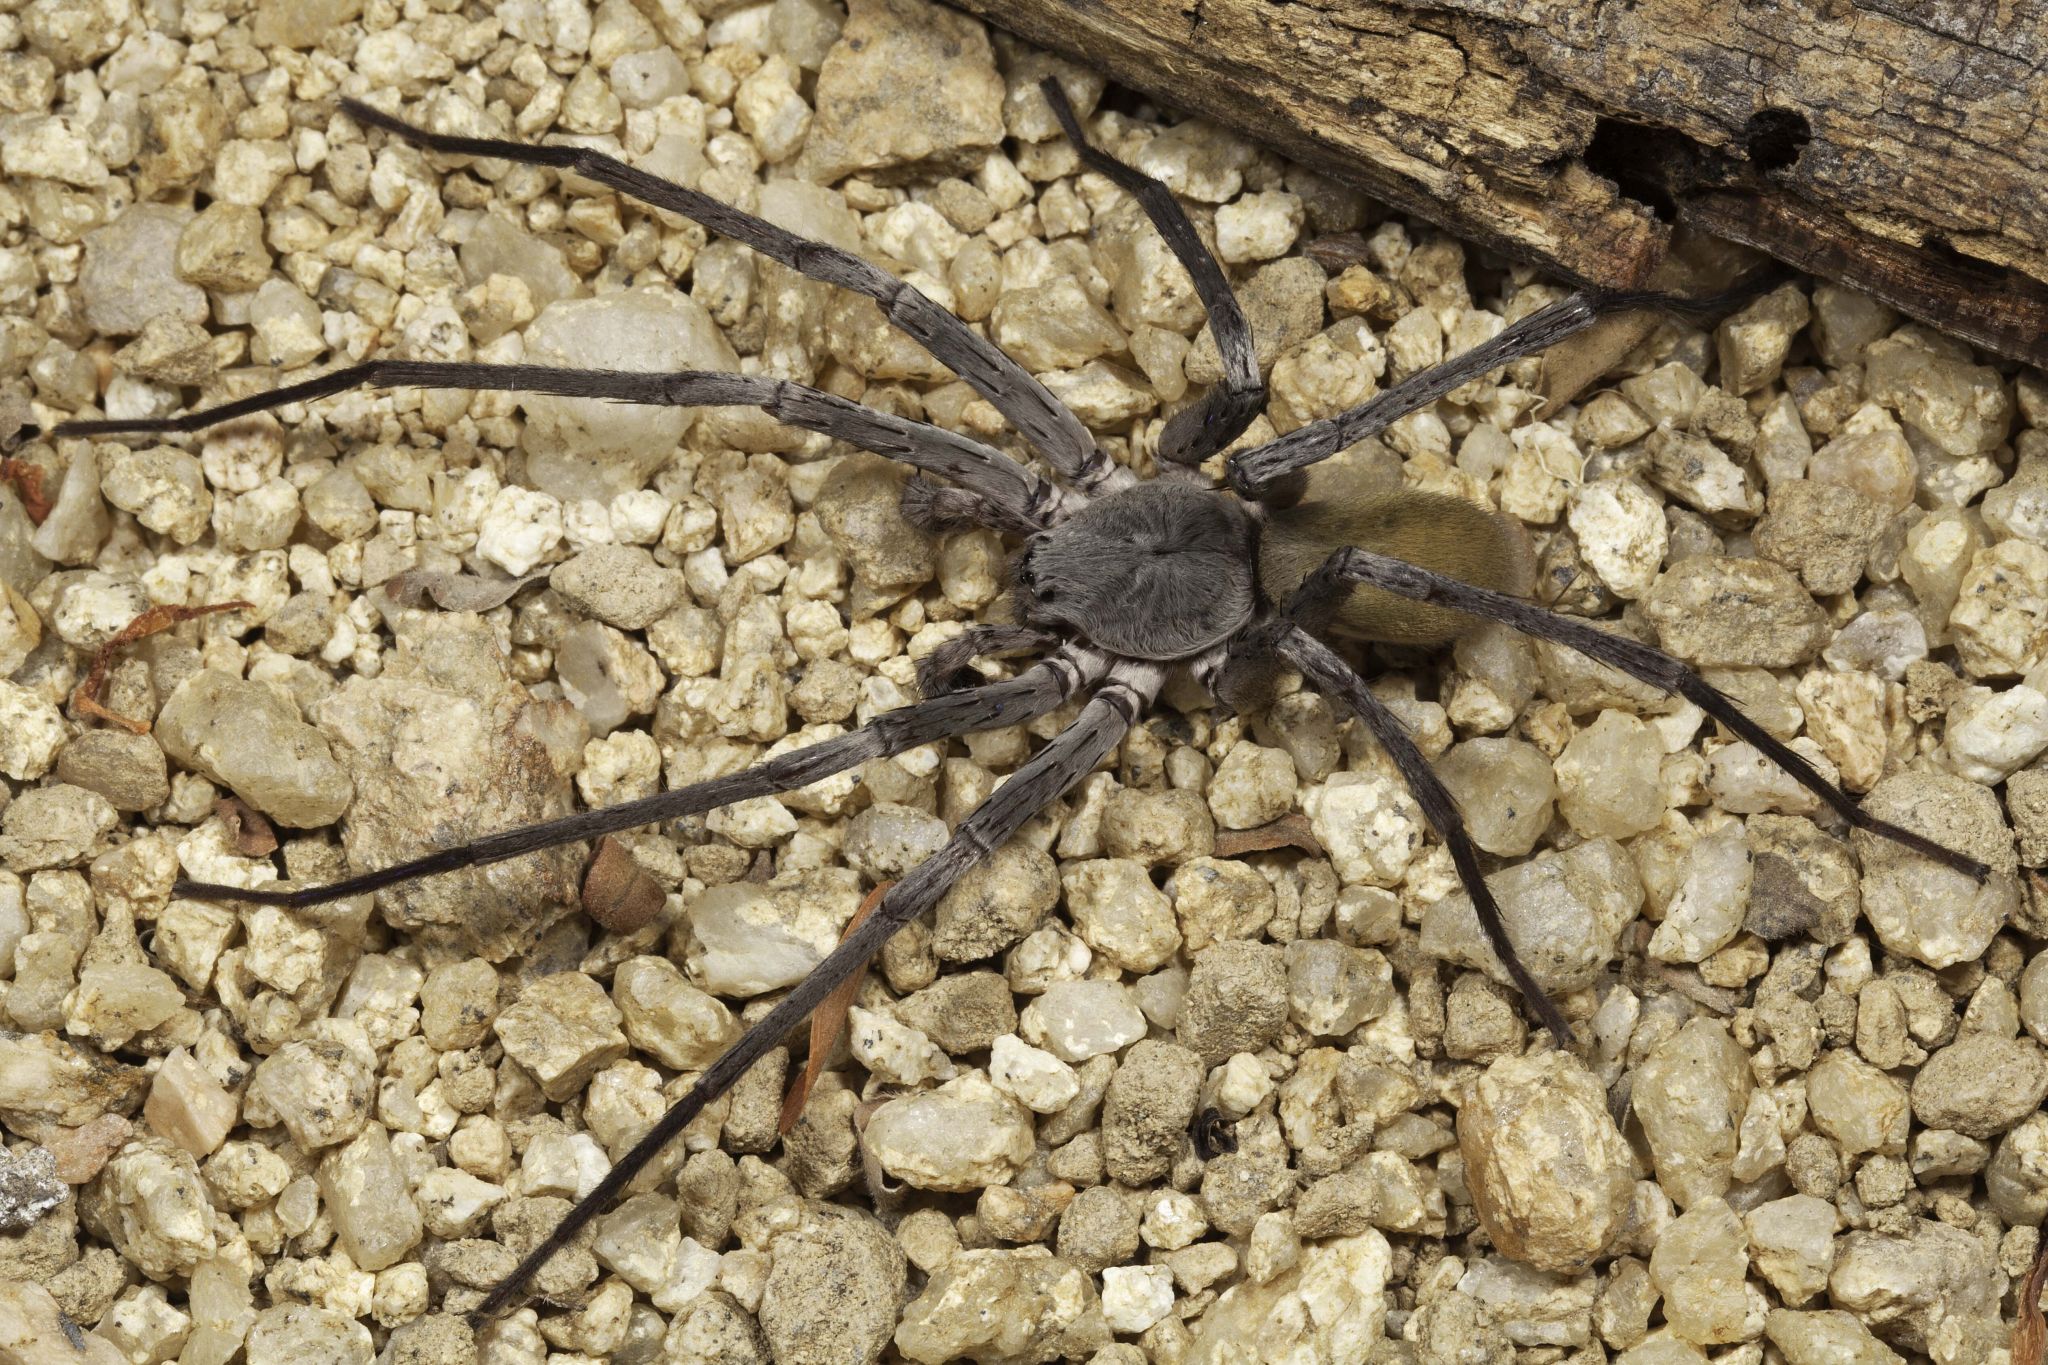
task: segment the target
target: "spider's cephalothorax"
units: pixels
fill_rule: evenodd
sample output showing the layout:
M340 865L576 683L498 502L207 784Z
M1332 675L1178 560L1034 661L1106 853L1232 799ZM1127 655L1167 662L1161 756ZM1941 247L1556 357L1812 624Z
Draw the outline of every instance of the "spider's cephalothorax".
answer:
M1009 356L898 277L856 254L812 241L597 151L428 132L352 99L348 115L431 152L555 168L707 227L809 276L864 294L1003 415L1043 459L1052 479L986 443L790 381L718 372L654 374L517 365L376 360L179 417L63 422L60 437L187 431L366 384L456 387L677 406L742 405L889 457L945 482L913 481L907 499L930 525L974 524L1028 537L1017 566L1017 624L982 623L942 645L919 666L927 696L851 731L703 782L534 826L500 832L328 885L288 889L178 882L176 894L304 907L796 789L924 744L1035 720L1085 697L1070 722L961 821L948 842L887 889L869 917L715 1061L473 1312L498 1312L701 1112L787 1036L903 926L930 910L962 875L1110 756L1178 663L1227 694L1230 678L1290 669L1362 721L1401 773L1445 845L1503 971L1562 1046L1574 1045L1572 1026L1520 960L1452 797L1396 717L1321 635L1407 644L1442 643L1483 617L1570 647L1697 706L1783 767L1846 821L1981 881L1986 865L1872 816L1682 663L1646 645L1527 603L1529 553L1517 526L1487 509L1443 496L1349 487L1322 461L1463 384L1577 331L1610 310L1648 305L1709 314L1755 292L1754 282L1706 301L1586 291L1529 314L1488 341L1349 410L1227 459L1228 492L1179 481L1138 482L1103 453L1080 420ZM1062 89L1047 80L1043 94L1085 166L1133 195L1194 279L1216 341L1224 378L1155 431L1156 459L1185 473L1229 448L1259 412L1263 389L1249 327L1221 270L1166 187L1090 146ZM978 657L1038 649L1051 651L1007 680L987 681L964 667Z

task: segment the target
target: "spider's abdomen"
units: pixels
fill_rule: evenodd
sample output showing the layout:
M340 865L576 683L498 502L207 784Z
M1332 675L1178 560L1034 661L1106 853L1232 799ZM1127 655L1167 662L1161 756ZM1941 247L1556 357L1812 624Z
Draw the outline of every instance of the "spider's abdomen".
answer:
M1532 557L1525 534L1501 515L1458 497L1410 491L1316 498L1312 475L1311 498L1294 507L1269 512L1258 550L1260 589L1280 607L1335 548L1351 546L1400 559L1494 591L1526 596L1532 582ZM1475 618L1446 608L1414 602L1367 585L1352 588L1328 619L1312 624L1340 637L1391 644L1432 645L1449 642L1479 624Z
M1171 660L1189 657L1224 639L1249 619L1255 604L1252 528L1239 503L1226 495L1179 485L1147 483L1101 499L1028 543L1017 570L1021 614L1034 623L1069 627L1102 648L1135 660Z

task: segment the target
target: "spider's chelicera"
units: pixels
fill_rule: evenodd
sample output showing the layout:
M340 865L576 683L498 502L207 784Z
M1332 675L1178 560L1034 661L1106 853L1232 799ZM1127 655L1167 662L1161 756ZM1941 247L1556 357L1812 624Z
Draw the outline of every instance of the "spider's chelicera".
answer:
M1284 667L1356 714L1393 760L1447 848L1501 965L1562 1047L1574 1044L1568 1022L1519 960L1451 796L1395 717L1326 639L1441 645L1486 618L1564 645L1695 704L1780 765L1848 822L1982 879L1982 864L1872 816L1680 662L1652 648L1527 603L1528 554L1518 529L1489 509L1448 496L1409 492L1353 497L1310 478L1311 467L1469 381L1622 309L1654 306L1710 318L1758 292L1756 279L1710 299L1582 290L1509 326L1491 340L1338 415L1227 459L1227 489L1208 485L1198 467L1236 441L1262 408L1264 394L1249 327L1221 270L1166 187L1091 146L1059 86L1047 80L1043 93L1085 166L1133 194L1191 276L1207 313L1227 377L1163 424L1155 453L1162 475L1147 482L1110 460L1071 412L1010 357L910 286L858 256L815 242L593 150L430 133L354 99L342 103L356 120L434 152L560 168L705 225L809 276L861 292L1004 415L1056 475L1051 480L986 443L788 381L723 373L654 374L507 365L376 360L178 418L68 421L53 436L195 431L249 414L366 385L458 387L669 405L746 405L936 475L907 485L904 511L929 530L978 524L1025 537L1015 570L1016 624L974 626L920 662L924 698L843 735L694 786L495 835L326 886L284 891L180 882L176 894L302 907L795 789L868 761L952 736L1017 724L1085 696L1080 713L958 826L948 843L890 889L875 912L732 1046L474 1311L494 1316L711 1101L723 1093L906 924L926 912L966 872L1112 753L1175 668L1187 668L1225 705L1255 707ZM1036 650L1045 656L1007 681L984 682L966 667L977 657Z

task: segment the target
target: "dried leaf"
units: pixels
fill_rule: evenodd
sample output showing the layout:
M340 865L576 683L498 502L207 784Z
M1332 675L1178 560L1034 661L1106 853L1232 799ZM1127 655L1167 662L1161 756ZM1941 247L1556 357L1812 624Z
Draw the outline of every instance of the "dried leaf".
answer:
M786 1136L796 1125L828 1055L836 1045L844 1030L847 1013L858 991L862 973L856 971L811 1013L809 1051L804 1071L788 1092L778 1121L778 1132ZM879 884L870 892L842 932L842 942L853 934L881 903L893 882Z
M2043 1238L2041 1246L2017 1296L2016 1317L2012 1336L2011 1365L2043 1365L2044 1354L2048 1354L2048 1321L2044 1321L2040 1303L2044 1287L2048 1285L2048 1238Z
M522 577L497 579L462 573L424 570L410 570L395 575L381 586L388 600L401 607L418 607L427 598L446 611L486 611L501 605L530 584L545 580L549 575L544 573Z
M39 645L42 638L42 621L30 603L4 579L0 579L0 599L4 599L7 609L15 623L15 628L31 650Z
M666 904L666 895L660 884L614 836L601 838L582 887L582 905L587 915L611 933L629 935L650 923Z
M1214 840L1214 855L1223 858L1240 857L1247 853L1292 847L1313 857L1325 857L1324 850L1314 836L1309 820L1298 813L1291 813L1262 826L1244 831L1218 831Z
M236 599L230 602L198 607L163 605L150 608L138 615L96 651L88 674L72 695L71 703L79 713L108 721L136 734L149 734L150 723L129 718L108 710L100 701L107 675L119 651L126 646L149 636L160 633L182 622L225 611L251 609L254 604Z
M279 847L274 830L264 816L238 798L230 796L217 799L214 806L215 812L222 820L229 834L231 850L239 857L250 858L267 857Z
M33 524L41 526L49 515L53 506L45 491L45 471L39 466L27 461L11 458L0 458L0 481L14 486L18 491L25 513Z

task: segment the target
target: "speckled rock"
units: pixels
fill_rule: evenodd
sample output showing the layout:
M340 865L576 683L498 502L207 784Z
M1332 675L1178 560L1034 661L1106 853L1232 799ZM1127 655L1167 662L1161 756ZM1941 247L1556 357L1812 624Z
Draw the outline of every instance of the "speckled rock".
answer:
M1808 1099L1813 1125L1850 1156L1868 1152L1900 1153L1905 1148L1910 1108L1907 1090L1896 1080L1844 1048L1826 1053L1807 1074Z
M1682 1209L1725 1193L1731 1184L1740 1124L1752 1085L1747 1056L1720 1023L1697 1017L1657 1046L1637 1069L1631 1099L1650 1146L1659 1184Z
M1014 944L1031 931L1058 901L1061 887L1054 861L1043 852L1014 840L962 876L938 903L932 941L933 950L943 961L966 962L988 957Z
M1466 1164L1466 1179L1481 1226L1500 1253L1546 1271L1578 1274L1607 1252L1629 1224L1635 1187L1633 1164L1627 1144L1609 1115L1601 1083L1575 1059L1553 1052L1527 1057L1506 1057L1490 1065L1458 1112L1459 1147Z
M553 569L549 582L571 610L625 630L641 630L667 615L680 601L685 591L681 572L656 564L647 549L626 545L598 545L588 549Z
M918 0L854 0L840 39L830 50L817 74L814 121L798 164L804 178L828 184L850 174L886 172L912 164L957 171L972 170L1003 137L1003 81L996 69L986 29L973 19Z
M1830 1302L1858 1317L1907 1350L1925 1350L1931 1333L1948 1317L1948 1331L1988 1317L1995 1323L2004 1278L1997 1269L1991 1248L1977 1235L1932 1220L1914 1219L1899 1232L1852 1231L1842 1236L1829 1282Z
M1645 616L1657 627L1663 649L1696 666L1788 667L1809 660L1826 645L1833 634L1819 606L1789 570L1768 560L1693 556L1667 568L1644 601Z
M1147 1040L1136 1043L1122 1061L1105 1094L1101 1123L1102 1159L1111 1178L1129 1187L1165 1177L1194 1114L1204 1071L1199 1057L1185 1047Z
M869 1365L880 1359L895 1332L906 1289L907 1263L901 1247L876 1220L857 1210L827 1204L810 1204L797 1227L777 1237L771 1247L773 1262L761 1295L760 1322L778 1365Z
M1890 776L1873 787L1862 803L1866 813L1896 823L1989 864L1993 872L1984 883L1859 829L1853 837L1863 870L1863 910L1886 947L1937 969L1979 957L2019 906L2012 839L1995 795L1985 787L1937 770L1914 770Z
M565 701L539 702L511 679L490 625L467 613L435 613L404 623L378 677L351 676L319 707L317 722L353 782L355 794L342 839L354 869L381 868L431 849L568 813L570 770L581 760L583 736ZM378 892L377 908L387 923L456 953L497 962L525 951L574 906L582 868L582 851L569 847L402 884Z
M205 290L180 278L174 268L180 235L195 215L191 208L144 202L131 205L115 221L87 235L79 284L87 322L97 331L111 335L128 335L142 331L153 318L169 315L197 325L208 318L208 305Z
M983 1073L971 1072L935 1089L891 1100L875 1111L867 1126L864 1144L890 1176L921 1189L961 1191L1006 1183L1034 1151L1032 1112L991 1085Z
M1501 907L1510 936L1534 978L1552 994L1591 985L1613 957L1620 935L1643 904L1644 891L1632 857L1615 841L1601 837L1560 853L1546 853L1488 876L1487 883ZM1461 893L1444 897L1423 911L1421 946L1428 955L1482 970L1503 985L1513 985L1482 933L1470 898Z
M1873 1335L1854 1314L1838 1310L1802 1312L1780 1309L1772 1311L1766 1321L1766 1336L1784 1355L1787 1365L1905 1365L1905 1359Z
M492 1027L507 1055L531 1073L545 1095L557 1101L574 1096L598 1072L625 1054L628 1040L620 1028L622 1015L597 982L581 972L563 972L544 977L528 985L517 1001L497 1015Z
M1374 1229L1302 1247L1299 1263L1261 1283L1241 1282L1227 1290L1202 1318L1187 1359L1191 1365L1230 1365L1249 1360L1286 1360L1318 1365L1363 1359L1383 1336L1387 1306L1385 1290L1393 1272L1392 1251L1384 1236Z
M1747 1233L1735 1212L1722 1199L1710 1198L1698 1202L1660 1232L1650 1259L1650 1278L1663 1297L1667 1324L1675 1336L1702 1346L1753 1340L1761 1334L1768 1304L1761 1294L1746 1284L1749 1262Z
M1278 1035L1288 1019L1284 952L1275 945L1231 940L1214 944L1195 957L1177 1027L1178 1040L1212 1066L1237 1052L1254 1052Z
M2038 1108L2048 1092L2048 1055L2030 1038L2005 1038L1987 1033L1969 1033L1933 1053L1914 1076L1910 1092L1914 1117L1927 1128L1952 1130L1976 1138L1990 1138L2006 1131Z
M333 823L349 808L354 789L349 776L319 732L305 722L291 704L269 687L208 668L190 675L167 699L155 725L155 737L174 760L218 782L279 823L295 828L314 828Z
M956 1253L930 1277L923 1292L906 1307L894 1343L905 1358L923 1365L941 1365L961 1358L983 1365L1044 1365L1058 1359L1083 1359L1111 1341L1091 1275L1034 1245L1016 1250L974 1249Z

